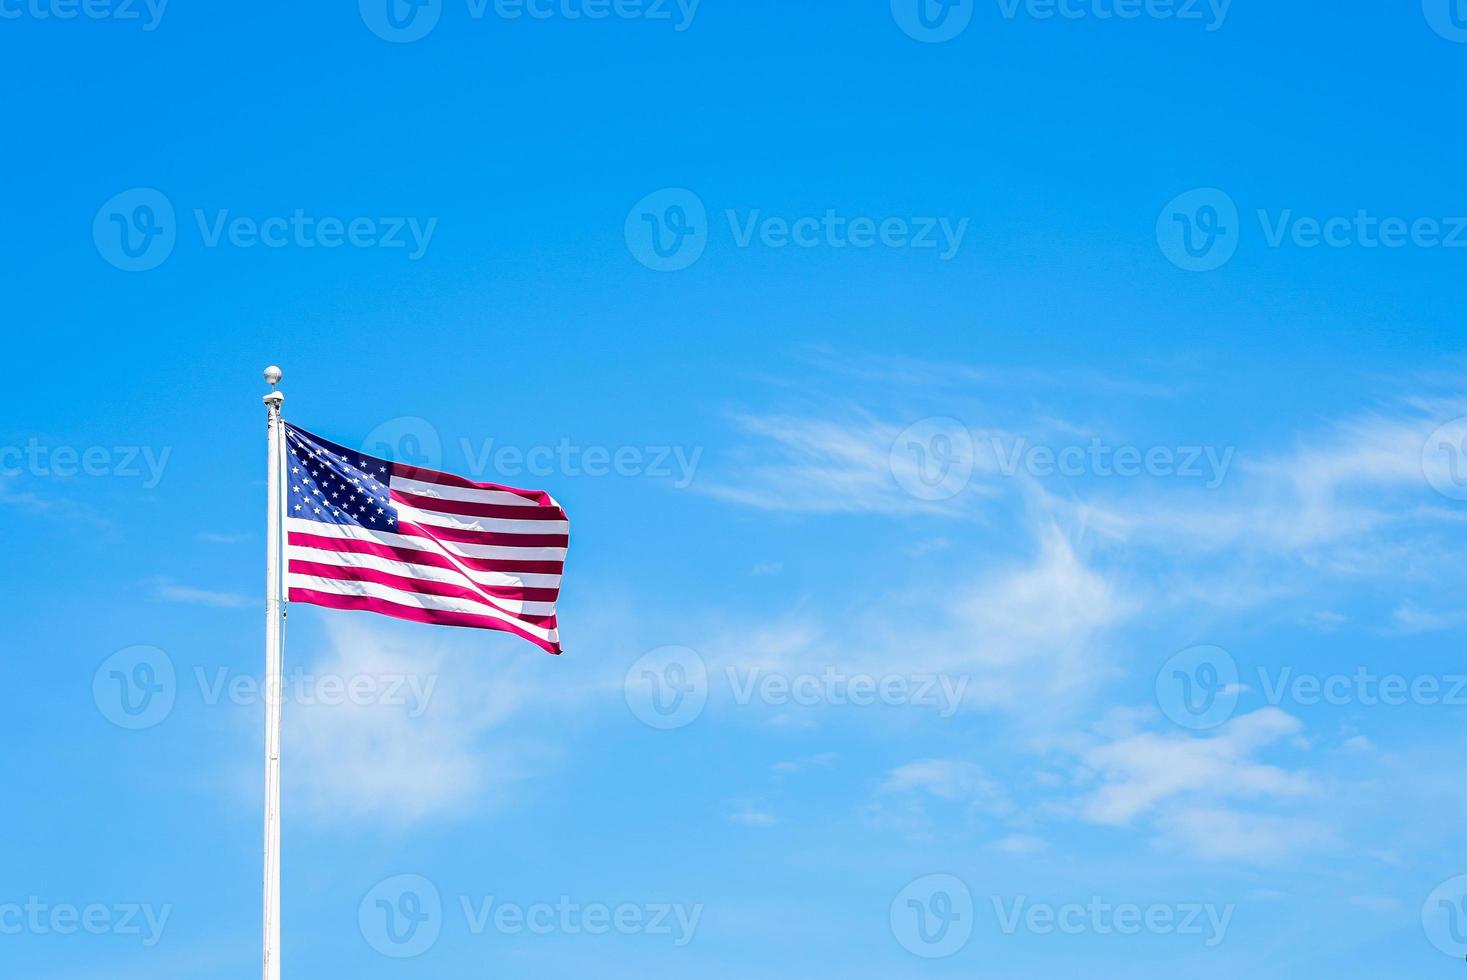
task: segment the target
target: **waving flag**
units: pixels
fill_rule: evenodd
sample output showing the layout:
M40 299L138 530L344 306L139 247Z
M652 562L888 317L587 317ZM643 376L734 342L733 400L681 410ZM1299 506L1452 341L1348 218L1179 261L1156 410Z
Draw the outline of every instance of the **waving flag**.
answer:
M453 475L392 462L340 447L285 422L285 551L289 600L341 609L364 610L413 621L511 632L554 654L561 653L556 618L556 605L568 544L569 522L557 502L546 493L475 482Z

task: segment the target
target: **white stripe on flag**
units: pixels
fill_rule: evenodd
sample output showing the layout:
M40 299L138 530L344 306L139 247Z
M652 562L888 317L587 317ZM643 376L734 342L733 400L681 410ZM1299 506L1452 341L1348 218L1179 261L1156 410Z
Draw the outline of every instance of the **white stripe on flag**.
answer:
M288 518L286 522L289 531L376 542L387 546L439 552L450 551L451 556L492 559L554 561L563 561L567 548L471 545L439 540L423 536L371 530L349 525L338 525L298 518ZM554 588L560 578L559 574L535 573L511 573L525 580L526 585ZM530 580L534 578L556 580L555 584L540 586Z
M406 478L393 474L389 482L389 489L428 497L477 503L532 507L541 506L538 502L521 495L503 491L452 486Z
M291 545L289 559L348 568L360 568L374 570L407 578L455 585L479 592L474 576L495 574L466 570L462 571L406 562L353 552L331 551ZM549 616L555 613L555 602L529 601L486 594L485 599L512 615Z
M569 521L518 520L456 514L424 509L394 499L392 505L398 512L401 520L410 522L466 531L478 531L488 533L549 534L569 534Z
M488 617L508 623L536 637L552 643L558 641L558 631L541 627L474 601L405 591L378 583L349 581L294 573L288 573L288 584L291 589L304 589L341 595L365 596L425 610L437 610Z

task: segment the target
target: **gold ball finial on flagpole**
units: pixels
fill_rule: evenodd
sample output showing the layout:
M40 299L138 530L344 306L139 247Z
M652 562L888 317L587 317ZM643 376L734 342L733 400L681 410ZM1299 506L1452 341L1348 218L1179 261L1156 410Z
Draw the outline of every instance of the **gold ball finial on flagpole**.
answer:
M263 401L277 411L280 407L284 400L284 394L275 389L283 376L283 371L277 366L272 364L266 367L263 372L264 380L272 386L271 392L264 396Z

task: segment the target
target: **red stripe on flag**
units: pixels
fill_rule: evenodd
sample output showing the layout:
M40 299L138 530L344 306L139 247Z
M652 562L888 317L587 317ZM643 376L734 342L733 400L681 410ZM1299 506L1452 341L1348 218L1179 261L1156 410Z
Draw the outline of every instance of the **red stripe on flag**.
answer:
M562 575L564 563L558 560L534 560L466 557L455 554L452 559L434 552L385 545L364 541L323 536L291 531L288 535L289 545L317 548L329 551L348 551L377 555L420 564L432 564L439 567L452 568L456 562L467 568L484 571Z
M405 522L398 524L398 533L420 535L454 543L506 547L541 547L564 548L568 547L569 534L525 534L510 532L482 531L459 529Z
M472 588L430 580L419 579L368 568L336 565L293 559L289 563L289 571L300 574L347 581L370 582L384 585L404 592L458 598L479 603L518 620L548 629L556 628L555 615L526 614L492 601L483 594Z
M392 475L407 479L459 488L499 491L516 495L548 507L556 507L555 501L544 491L515 488L497 484L476 482L458 476L400 463L392 463Z
M416 508L457 515L522 520L564 521L568 519L560 507L553 506L540 506L532 507L509 504L494 504L429 496L405 491L394 487L389 490L391 498Z
M560 644L543 640L505 621L485 616L407 606L372 597L335 594L308 589L290 588L288 597L290 601L341 609L367 611L401 619L432 624L496 630L512 633L525 639L551 654L560 655L562 651Z

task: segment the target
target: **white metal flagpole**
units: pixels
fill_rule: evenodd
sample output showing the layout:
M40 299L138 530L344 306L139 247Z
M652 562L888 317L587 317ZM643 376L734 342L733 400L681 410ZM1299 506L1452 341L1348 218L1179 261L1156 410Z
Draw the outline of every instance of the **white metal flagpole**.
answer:
M280 755L283 670L282 521L284 506L284 428L280 412L285 396L275 388L283 375L280 369L272 364L264 370L264 378L273 388L263 399L268 408L268 443L267 578L265 652L265 750L262 980L280 980Z

